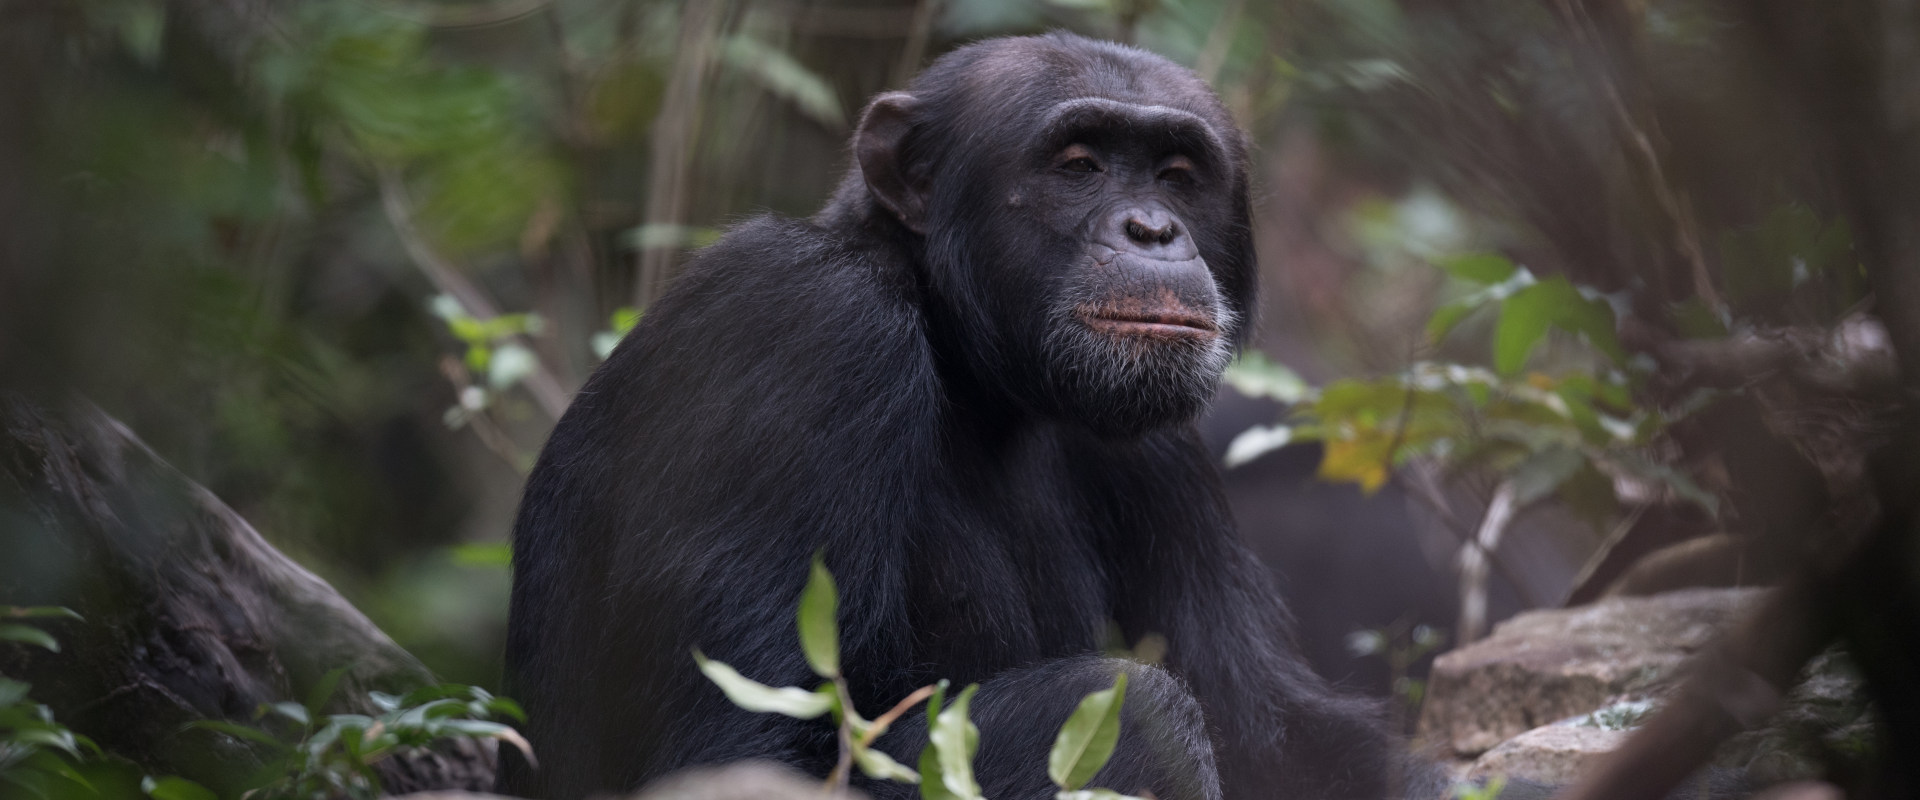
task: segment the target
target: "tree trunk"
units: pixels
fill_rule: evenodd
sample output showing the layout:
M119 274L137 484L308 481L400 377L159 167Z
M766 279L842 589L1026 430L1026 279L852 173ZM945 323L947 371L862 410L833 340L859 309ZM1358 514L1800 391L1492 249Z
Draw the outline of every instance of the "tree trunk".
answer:
M348 668L328 710L377 713L366 697L371 689L398 693L433 681L433 675L323 581L279 552L218 498L170 467L121 424L82 400L47 404L0 392L0 605L66 605L86 619L45 625L64 647L57 654L26 647L0 647L0 672L32 683L34 698L51 706L61 721L157 775L174 774L223 788L261 762L249 745L221 734L182 726L204 718L250 723L260 703L304 699L317 680L336 667ZM493 744L462 741L451 747L387 760L381 770L386 791L491 787L494 764Z

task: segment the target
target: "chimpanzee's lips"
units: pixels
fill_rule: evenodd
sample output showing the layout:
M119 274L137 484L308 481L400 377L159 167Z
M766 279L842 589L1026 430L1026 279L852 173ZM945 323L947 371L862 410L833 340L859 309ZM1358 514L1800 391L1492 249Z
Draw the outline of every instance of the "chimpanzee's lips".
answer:
M1212 317L1183 307L1156 309L1125 309L1109 307L1081 307L1076 315L1094 331L1116 335L1127 335L1169 338L1210 338L1219 334L1218 326Z

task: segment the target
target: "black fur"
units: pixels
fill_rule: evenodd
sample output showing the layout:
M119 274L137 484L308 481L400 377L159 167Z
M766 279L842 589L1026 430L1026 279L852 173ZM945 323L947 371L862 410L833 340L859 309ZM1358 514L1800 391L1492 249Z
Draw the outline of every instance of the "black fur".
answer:
M985 41L944 56L909 91L875 101L856 140L856 164L827 207L811 221L761 218L739 226L702 254L591 379L555 430L528 483L516 528L508 691L526 706L540 770L507 755L499 785L508 793L562 799L627 789L684 766L769 757L824 776L837 752L829 724L737 710L698 673L688 652L696 646L764 684L813 686L794 634L794 611L810 554L822 550L840 585L843 661L861 710L870 717L934 679L983 683L974 711L984 742L975 769L995 800L1050 797L1045 750L1078 698L1132 669L1120 751L1095 785L1165 798L1378 797L1431 789L1431 774L1407 766L1369 705L1337 695L1299 658L1271 579L1233 532L1216 470L1192 427L1251 306L1254 283L1243 138L1207 87L1187 70L1139 50L1064 35ZM1218 335L1097 335L1075 309L1141 301L1195 310ZM1097 657L1111 620L1131 642L1156 632L1168 641L1164 670ZM1046 161L1061 147L1085 140L1114 162L1093 179ZM1126 153L1191 153L1194 181L1168 183ZM908 719L880 743L909 765L924 740L924 720ZM911 797L912 787L867 784L878 797Z

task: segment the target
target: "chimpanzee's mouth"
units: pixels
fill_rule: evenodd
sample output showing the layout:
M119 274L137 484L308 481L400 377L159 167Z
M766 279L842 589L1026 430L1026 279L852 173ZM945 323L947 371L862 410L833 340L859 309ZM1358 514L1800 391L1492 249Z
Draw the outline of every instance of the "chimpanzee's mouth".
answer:
M1083 307L1075 314L1082 322L1095 331L1112 335L1191 338L1211 338L1219 334L1219 326L1212 317L1181 307L1151 310L1137 309L1119 309L1111 307Z

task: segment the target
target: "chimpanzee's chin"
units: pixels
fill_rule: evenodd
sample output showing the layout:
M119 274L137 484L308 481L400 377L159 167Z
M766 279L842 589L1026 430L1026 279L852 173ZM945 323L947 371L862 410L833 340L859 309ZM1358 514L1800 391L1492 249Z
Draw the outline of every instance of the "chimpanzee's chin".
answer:
M1129 437L1196 419L1213 395L1232 352L1222 336L1159 338L1105 335L1082 324L1062 324L1049 334L1045 362L1055 411L1064 419L1073 420L1106 437Z

